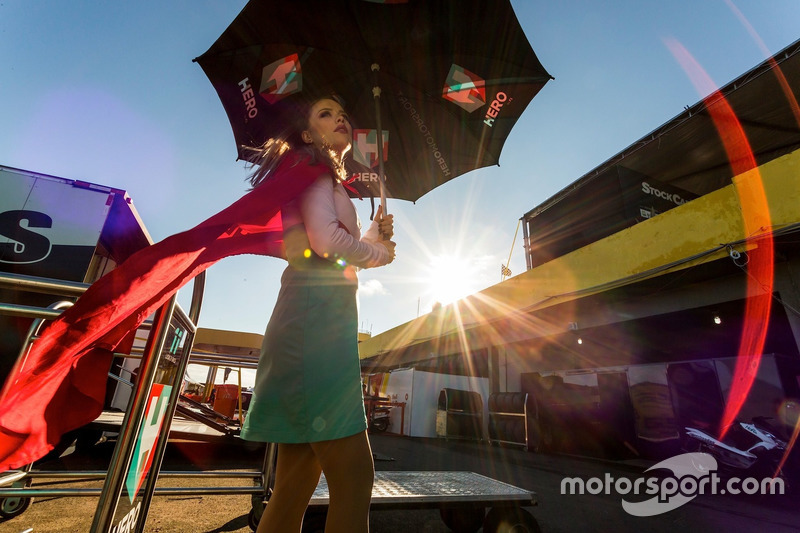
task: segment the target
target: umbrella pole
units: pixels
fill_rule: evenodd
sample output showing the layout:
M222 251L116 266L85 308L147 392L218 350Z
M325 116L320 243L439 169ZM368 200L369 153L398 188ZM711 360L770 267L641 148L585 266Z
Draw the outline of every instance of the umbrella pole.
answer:
M373 73L374 86L373 87L373 93L375 105L376 119L376 131L377 152L379 167L379 179L382 211L384 215L388 214L387 210L386 201L384 166L383 133L381 119L381 108L380 103L381 89L378 83L378 77L377 73L380 69L380 65L376 63L371 65L371 69Z

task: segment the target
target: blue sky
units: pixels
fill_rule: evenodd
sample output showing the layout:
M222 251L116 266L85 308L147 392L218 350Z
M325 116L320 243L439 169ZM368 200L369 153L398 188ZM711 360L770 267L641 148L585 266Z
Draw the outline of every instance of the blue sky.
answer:
M800 37L800 3L795 0L675 0L575 1L514 0L517 15L542 64L555 77L530 104L506 144L498 166L469 173L433 191L414 204L398 201L388 203L396 222L397 260L389 267L361 272L360 326L377 334L428 311L433 302L471 293L500 281L500 265L508 259L519 217L601 163L702 98L665 45L667 38L677 40L692 54L719 86L725 84ZM232 134L217 95L193 59L204 52L244 6L245 0L184 0L120 2L69 0L0 0L0 165L126 189L155 241L195 225L244 194L246 170L236 159ZM283 262L268 257L229 258L210 269L199 326L262 333L276 299ZM509 267L516 275L526 270L519 231ZM369 201L356 203L363 222L369 218ZM449 292L433 292L452 280L458 282ZM181 302L188 307L188 289L181 294Z

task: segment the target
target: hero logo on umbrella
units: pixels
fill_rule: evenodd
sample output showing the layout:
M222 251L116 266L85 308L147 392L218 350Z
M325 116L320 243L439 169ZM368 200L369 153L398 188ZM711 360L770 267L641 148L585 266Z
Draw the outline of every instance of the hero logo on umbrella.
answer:
M460 66L453 64L446 80L443 92L444 98L458 105L470 113L486 105L485 80ZM494 122L504 104L511 99L503 91L497 93L486 113L484 123L490 127L494 127Z
M369 168L374 168L378 167L378 157L377 130L367 129L357 129L353 131L353 158L356 162ZM362 182L378 182L379 178L378 174L374 172L362 172L353 174L352 179ZM389 132L383 129L383 156L384 162L388 160L388 140Z
M505 92L498 92L495 97L486 113L484 122L488 127L493 127L495 118L497 117L501 109L506 102L510 100L508 96Z
M358 129L353 132L354 143L353 141L353 157L355 161L370 168L374 168L378 166L378 155L377 130L369 129ZM384 129L382 134L383 150L383 159L385 163L388 159L388 140L389 132Z
M480 108L486 103L485 86L485 80L460 66L453 64L447 77L443 91L443 98L452 102L463 108L468 112L472 112Z
M260 94L268 103L273 104L287 96L302 91L302 78L300 61L297 54L292 54L267 65L262 70L261 83L259 91Z

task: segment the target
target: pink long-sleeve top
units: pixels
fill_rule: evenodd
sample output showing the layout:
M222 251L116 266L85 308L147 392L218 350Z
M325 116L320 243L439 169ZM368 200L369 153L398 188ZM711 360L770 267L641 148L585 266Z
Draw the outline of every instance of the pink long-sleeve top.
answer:
M283 207L282 214L284 228L290 228L299 224L304 225L310 247L319 256L334 261L340 259L353 266L361 268L377 267L387 264L390 259L389 251L383 245L378 243L379 237L377 221L373 221L365 234L361 236L361 224L355 208L344 187L332 179L330 175L321 175L295 201ZM287 251L291 261L291 252Z

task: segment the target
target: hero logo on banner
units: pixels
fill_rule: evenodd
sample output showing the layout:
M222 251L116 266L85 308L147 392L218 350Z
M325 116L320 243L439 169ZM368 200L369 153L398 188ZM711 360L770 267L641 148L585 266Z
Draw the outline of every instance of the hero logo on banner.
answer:
M130 501L133 502L143 483L145 477L151 468L155 451L154 447L161 429L168 405L172 386L160 384L153 384L147 403L144 421L140 430L131 464L126 480L126 487Z
M480 108L486 103L485 87L485 80L460 66L453 64L445 82L443 90L443 98L452 102L461 107L470 113Z
M369 129L358 129L353 132L354 141L353 144L353 157L355 161L367 167L372 168L378 167L378 155L377 130ZM382 131L383 153L383 159L385 163L388 159L388 152L389 148L388 141L389 132L385 130Z

